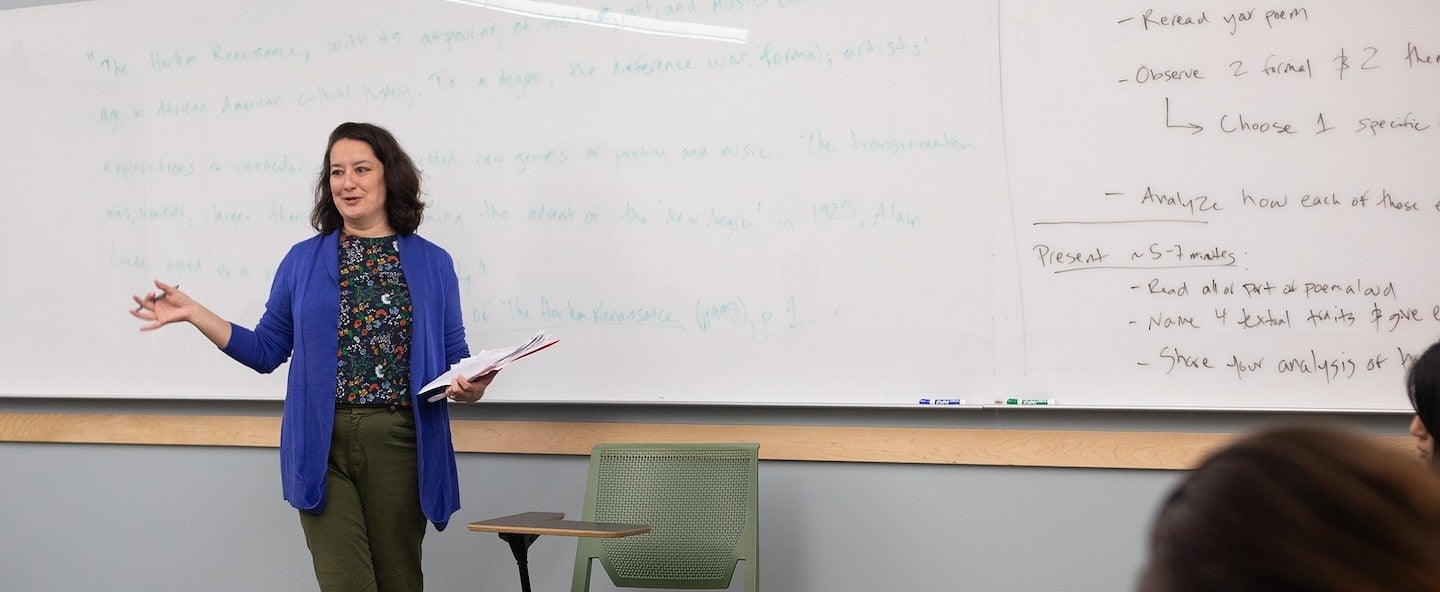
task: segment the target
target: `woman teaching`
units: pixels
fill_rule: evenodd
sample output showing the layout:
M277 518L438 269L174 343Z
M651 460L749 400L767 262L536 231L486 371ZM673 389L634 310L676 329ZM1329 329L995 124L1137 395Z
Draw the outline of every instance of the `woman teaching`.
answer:
M280 439L283 497L298 510L320 588L325 591L418 591L422 589L421 546L427 519L440 531L459 507L457 473L446 401L432 403L414 396L417 389L468 355L456 273L448 252L415 234L424 210L418 168L389 131L370 123L343 123L329 135L310 220L318 234L293 246L279 265L259 323L251 330L223 319L172 285L154 281L158 292L133 297L138 305L130 314L147 322L140 330L153 330L175 322L189 322L228 356L264 374L290 359ZM457 376L445 390L449 399L467 403L481 399L493 373L473 381Z

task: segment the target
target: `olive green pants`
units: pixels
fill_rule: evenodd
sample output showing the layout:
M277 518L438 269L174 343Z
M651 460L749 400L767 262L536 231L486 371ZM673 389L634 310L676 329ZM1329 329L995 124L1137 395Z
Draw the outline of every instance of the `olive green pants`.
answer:
M320 515L301 511L300 518L322 592L420 592L424 586L421 570L421 546L427 523L419 503L416 441L412 410L408 407L384 406L338 407L335 414L326 481L326 502Z

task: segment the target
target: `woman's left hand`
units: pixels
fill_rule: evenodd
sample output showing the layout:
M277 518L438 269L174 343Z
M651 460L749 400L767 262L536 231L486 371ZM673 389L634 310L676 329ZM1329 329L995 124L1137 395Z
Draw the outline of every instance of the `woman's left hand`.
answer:
M481 399L486 389L498 373L498 369L473 380L468 380L463 376L455 377L445 391L446 396L450 399L457 402L472 403Z

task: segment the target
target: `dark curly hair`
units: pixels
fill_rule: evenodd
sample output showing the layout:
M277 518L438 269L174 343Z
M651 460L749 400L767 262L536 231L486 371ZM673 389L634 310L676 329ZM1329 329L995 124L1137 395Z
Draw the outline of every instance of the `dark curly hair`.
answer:
M375 124L347 122L336 127L329 137L314 194L315 198L310 218L312 227L324 235L343 227L343 220L335 205L330 187L330 151L338 141L346 139L364 142L369 145L381 164L386 188L385 210L389 224L398 233L404 235L413 234L422 220L425 205L420 198L420 172L412 159L388 130Z
M1431 434L1440 435L1440 343L1430 345L1428 349L1412 362L1407 375L1407 391L1416 415ZM1432 457L1432 462L1440 466L1440 458Z
M1329 592L1431 592L1440 580L1440 533L1440 481L1431 469L1410 455L1354 433L1326 427L1275 428L1242 438L1213 454L1184 479L1162 504L1151 531L1148 562L1137 585L1139 592L1265 592L1282 591Z

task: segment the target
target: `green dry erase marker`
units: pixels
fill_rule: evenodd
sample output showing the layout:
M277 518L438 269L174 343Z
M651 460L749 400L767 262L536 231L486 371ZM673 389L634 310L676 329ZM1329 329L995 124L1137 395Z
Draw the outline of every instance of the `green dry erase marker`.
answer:
M1052 398L1007 398L1009 399L997 400L995 404L1014 405L1053 405L1057 402Z

